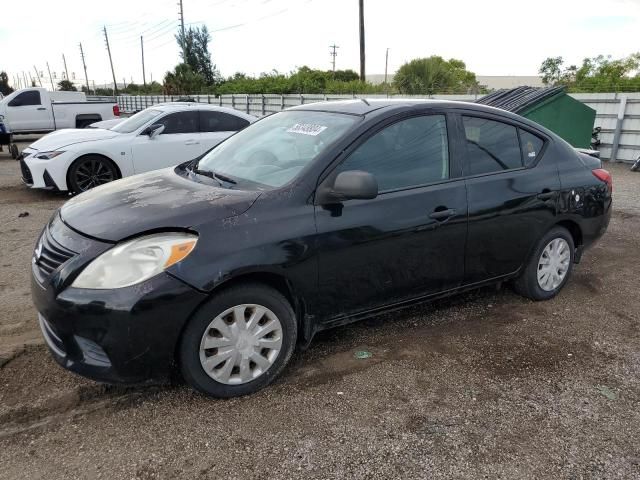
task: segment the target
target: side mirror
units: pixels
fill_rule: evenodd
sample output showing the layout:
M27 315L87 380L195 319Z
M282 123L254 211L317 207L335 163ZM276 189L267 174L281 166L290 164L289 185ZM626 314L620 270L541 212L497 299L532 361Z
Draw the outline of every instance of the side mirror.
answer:
M376 178L370 173L363 171L353 170L339 173L335 179L332 187L319 188L318 203L323 204L339 203L346 200L353 199L372 199L377 197L378 193L378 186Z
M160 124L154 124L150 126L143 132L143 134L148 135L150 139L153 139L159 135L164 131L165 127L164 125Z

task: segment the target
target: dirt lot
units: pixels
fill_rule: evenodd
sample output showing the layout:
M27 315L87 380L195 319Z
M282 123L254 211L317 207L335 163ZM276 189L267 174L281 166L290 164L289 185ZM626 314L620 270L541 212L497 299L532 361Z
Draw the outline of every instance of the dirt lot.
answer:
M65 196L29 191L20 184L18 164L0 152L0 370L0 478L272 478L640 478L640 302L638 295L640 228L640 174L629 173L625 167L613 164L615 212L608 232L599 245L587 253L564 292L551 302L532 303L507 290L486 289L318 335L308 352L298 354L280 382L254 396L224 401L206 399L183 386L128 388L105 387L70 374L53 364L40 339L28 287L29 260L37 234ZM374 353L370 359L356 360L353 353L363 349Z

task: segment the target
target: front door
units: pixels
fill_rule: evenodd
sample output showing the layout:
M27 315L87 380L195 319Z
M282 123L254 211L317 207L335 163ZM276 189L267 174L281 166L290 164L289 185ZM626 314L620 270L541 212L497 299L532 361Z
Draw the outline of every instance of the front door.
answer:
M335 318L453 288L461 284L464 276L464 253L467 224L467 204L464 180L458 178L448 140L448 121L444 113L409 117L388 124L365 140L351 152L335 171L362 170L372 173L378 181L380 195L372 200L349 200L335 207L316 206L319 255L319 282L322 316Z
M140 173L176 165L194 159L202 153L198 123L198 114L196 110L171 113L153 121L153 125L159 124L164 126L164 131L153 138L145 134L141 134L136 136L132 146L132 153L135 172Z
M41 93L37 90L28 90L19 94L8 103L7 108L7 119L5 120L9 127L10 131L16 132L23 131L45 131L53 129L53 123L51 111L52 105L43 105L41 99Z

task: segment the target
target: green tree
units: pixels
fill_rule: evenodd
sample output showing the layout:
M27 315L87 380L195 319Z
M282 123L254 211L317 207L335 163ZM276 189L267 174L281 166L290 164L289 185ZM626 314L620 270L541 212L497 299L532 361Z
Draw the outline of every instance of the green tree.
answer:
M77 89L73 84L71 81L64 79L66 80L61 80L57 85L59 90L62 91L77 91Z
M199 73L193 71L189 65L185 63L181 63L176 66L173 72L166 72L164 79L164 87L165 93L172 95L192 94L201 93L206 83L204 77Z
M220 82L220 76L213 64L209 50L209 44L211 37L206 26L200 27L190 27L185 31L183 36L181 31L176 35L176 39L180 48L180 56L183 62L189 66L193 72L201 75L207 85L213 85Z
M13 88L9 86L8 76L6 72L4 71L0 71L0 93L5 96L13 92L14 90Z
M539 72L542 76L542 80L545 85L551 85L549 86L557 85L561 81L563 74L563 57L559 56L560 57L550 57L544 60L539 68Z
M479 87L475 74L467 70L464 62L456 59L445 60L439 56L430 56L432 57L415 59L402 65L395 76L394 83L399 92L405 94L424 94L447 93L465 93L477 91Z

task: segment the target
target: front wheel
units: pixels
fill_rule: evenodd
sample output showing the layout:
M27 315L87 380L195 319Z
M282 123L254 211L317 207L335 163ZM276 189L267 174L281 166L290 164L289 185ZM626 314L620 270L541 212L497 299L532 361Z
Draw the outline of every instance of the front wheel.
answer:
M555 227L541 238L521 275L515 282L515 290L520 294L533 300L546 300L554 297L564 287L570 276L573 267L575 247L571 234L564 227Z
M118 177L116 168L111 161L106 158L95 155L87 155L75 161L72 165L69 171L69 187L72 192L78 194L100 185L116 180Z
M297 333L297 323L292 307L285 297L274 289L258 284L248 284L229 288L217 294L197 312L185 329L179 346L179 361L182 374L188 384L197 390L210 396L225 398L251 394L271 383L282 371L289 361L295 348Z

